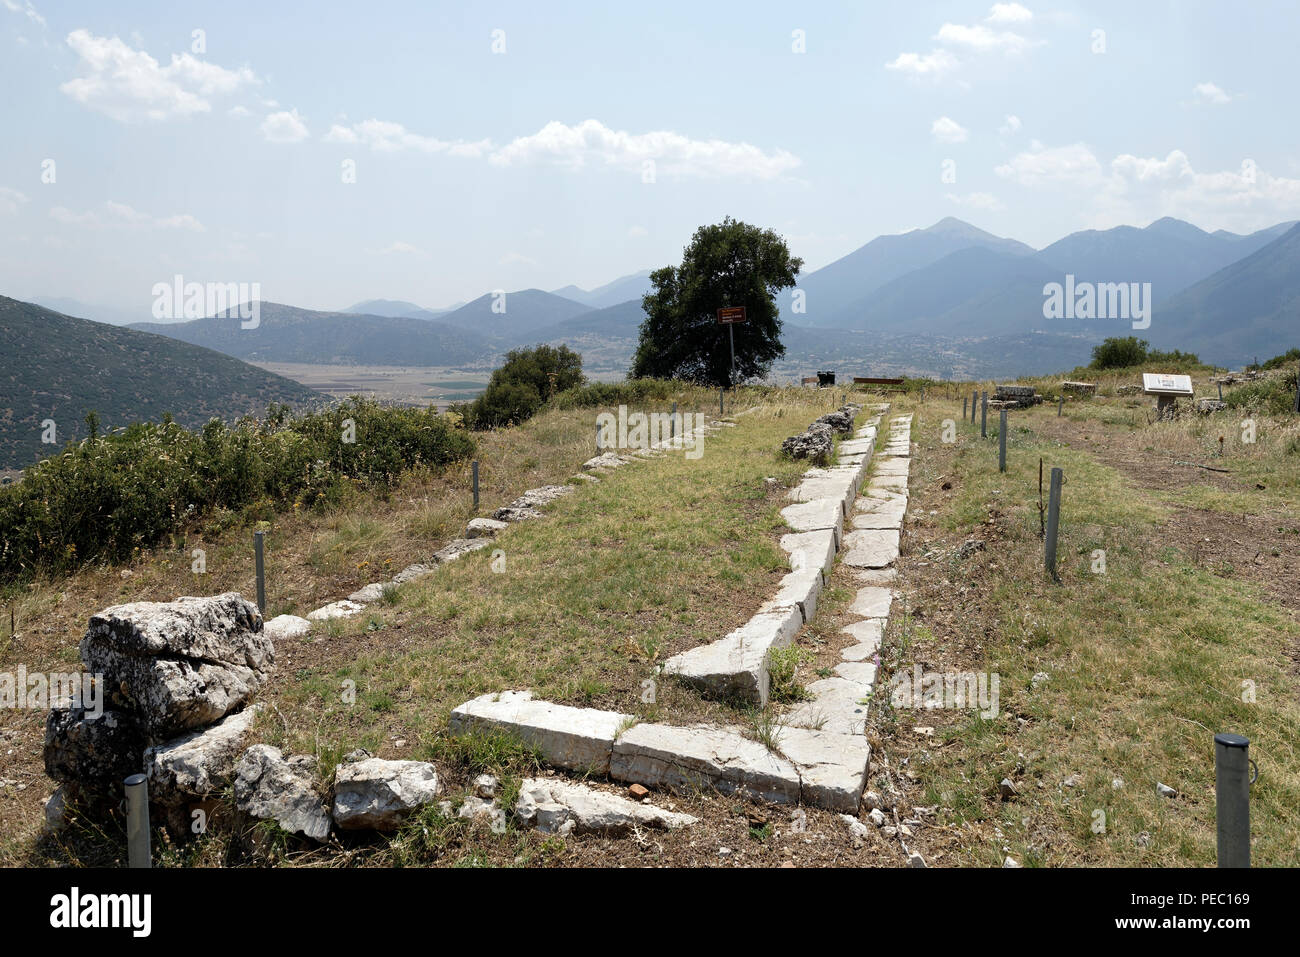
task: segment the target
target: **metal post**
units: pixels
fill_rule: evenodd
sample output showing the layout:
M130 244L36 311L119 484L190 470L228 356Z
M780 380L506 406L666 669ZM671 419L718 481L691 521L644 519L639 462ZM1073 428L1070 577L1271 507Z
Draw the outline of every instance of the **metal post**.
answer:
M256 586L257 605L260 613L264 616L266 608L264 569L264 531L258 529L254 534Z
M147 781L146 774L138 773L127 776L124 780L127 806L127 826L128 860L130 868L151 868L150 830Z
M1222 387L1222 383L1221 381L1217 383L1218 391L1218 397L1219 401L1222 401L1223 397Z
M974 391L971 398L970 419L972 426L976 420L976 413L978 402L978 391Z
M1004 407L1000 412L999 435L999 472L1006 472L1007 411Z
M988 394L986 391L982 393L981 402L981 434L982 438L987 438L987 421L988 399Z
M670 439L675 438L677 411L677 403L674 401L672 405L672 412L670 418Z
M1061 489L1063 478L1063 470L1058 467L1052 467L1050 481L1047 530L1045 545L1045 568L1052 577L1056 580L1056 559Z
M599 455L602 451L601 444L601 427L599 421L596 424L596 450Z
M473 505L476 512L479 507L479 462L475 459L472 463L472 477L473 499Z
M728 323L731 353L731 363L729 379L731 384L734 386L735 376L735 368L734 329L734 323Z
M1058 399L1058 417L1061 417L1063 408L1064 396L1060 396Z
M724 389L720 388L719 393L719 414L721 417L724 413Z
M1249 807L1250 768L1248 739L1240 735L1228 733L1215 734L1216 825L1217 829L1217 862L1219 867L1245 868L1250 866L1250 830Z
M965 397L963 397L963 421L965 421L967 417L968 409L968 405L967 401Z

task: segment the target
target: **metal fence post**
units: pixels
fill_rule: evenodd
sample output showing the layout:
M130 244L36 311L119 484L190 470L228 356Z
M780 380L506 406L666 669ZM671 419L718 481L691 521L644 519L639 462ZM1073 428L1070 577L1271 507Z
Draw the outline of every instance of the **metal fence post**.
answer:
M1005 472L1006 468L1007 422L1008 424L1007 411L1004 407L1000 412L999 435L999 472Z
M147 779L145 774L137 773L124 778L127 807L127 827L128 863L130 868L151 868L150 830Z
M672 410L670 418L670 439L674 439L676 432L677 408L677 403L675 400L672 405Z
M976 411L978 403L978 391L972 392L970 412L970 419L972 426L976 420Z
M719 414L721 417L724 413L724 389L720 388L719 393Z
M988 394L986 391L982 393L981 404L981 434L982 438L987 438L987 421L988 399Z
M1063 408L1064 396L1060 396L1058 399L1058 417L1061 417Z
M1057 579L1056 566L1057 541L1059 526L1059 518L1061 491L1063 472L1058 466L1051 469L1047 526L1045 545L1045 568L1053 578Z
M264 531L258 529L254 534L256 589L257 603L259 611L264 617L266 608L264 569Z
M472 477L473 505L476 512L478 510L480 497L479 488L479 462L475 459L472 463Z
M1228 733L1215 734L1215 774L1216 796L1217 864L1222 868L1245 868L1250 866L1250 831L1249 808L1250 768L1248 739L1240 735Z
M968 406L967 401L965 397L963 397L963 421L965 421L967 417L968 411Z
M596 437L596 450L597 454L600 454L602 450L601 445L601 427L599 421L596 424L596 429L595 433Z

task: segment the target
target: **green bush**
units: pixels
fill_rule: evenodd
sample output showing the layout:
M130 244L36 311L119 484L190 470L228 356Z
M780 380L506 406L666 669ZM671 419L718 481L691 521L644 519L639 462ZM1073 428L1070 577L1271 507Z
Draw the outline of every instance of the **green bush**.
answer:
M264 421L242 418L229 427L215 419L195 433L171 422L137 424L105 436L89 437L25 471L22 482L0 489L0 580L24 578L36 569L64 571L91 560L122 560L191 526L230 511L255 507L262 512L294 502L321 509L339 501L350 484L389 488L404 470L421 465L439 467L473 455L473 441L430 408L390 408L373 401L355 397L328 410L291 418L286 408L272 408Z
M581 366L581 355L564 346L540 345L530 349L513 350L506 355L505 363L493 372L484 393L471 403L455 408L472 428L481 429L495 428L519 423L533 416L552 395L582 385L585 381Z
M1092 359L1089 368L1098 370L1123 369L1154 363L1177 367L1197 366L1201 364L1198 356L1178 350L1164 351L1150 349L1148 341L1134 336L1122 337L1109 337L1093 348Z
M1300 348L1292 348L1286 352L1276 356L1264 362L1261 367L1264 370L1270 370L1300 363Z
M650 402L667 402L683 391L684 384L670 380L643 378L611 383L590 383L558 393L551 401L556 408L567 409L632 405Z
M1284 415L1294 410L1295 394L1297 379L1296 371L1292 370L1289 374L1278 377L1258 380L1239 386L1224 394L1224 402L1230 408L1247 410L1260 414Z

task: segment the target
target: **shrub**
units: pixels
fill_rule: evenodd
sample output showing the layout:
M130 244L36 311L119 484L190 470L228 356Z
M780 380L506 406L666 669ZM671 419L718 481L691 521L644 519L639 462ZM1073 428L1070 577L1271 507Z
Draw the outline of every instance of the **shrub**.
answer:
M494 428L518 423L533 416L551 395L582 385L585 381L581 366L581 355L564 346L540 345L531 349L513 350L507 354L504 364L494 371L483 394L466 406L458 406L457 410L474 429Z
M1244 409L1260 414L1284 415L1291 412L1294 408L1297 377L1294 369L1290 374L1251 382L1233 389L1224 394L1224 402L1229 408Z
M669 402L684 389L683 383L660 379L644 378L612 383L590 383L558 393L552 401L556 408L567 409L629 405L651 402Z
M1093 348L1092 359L1089 368L1101 370L1129 368L1154 363L1177 367L1196 366L1201 363L1197 355L1176 350L1168 351L1152 350L1146 340L1133 336L1123 337L1109 337Z
M1260 368L1264 370L1270 370L1300 363L1300 348L1293 348L1284 353L1265 361Z
M256 509L260 512L297 501L320 507L339 501L347 488L358 483L387 489L404 470L420 465L440 467L473 454L473 441L430 408L390 408L373 401L355 397L331 409L291 418L287 410L273 408L263 422L245 417L228 426L215 419L194 433L170 421L136 424L105 436L87 438L25 471L22 482L0 489L0 578L10 580L27 576L37 568L60 572L92 560L121 560L199 522L228 527L230 510Z

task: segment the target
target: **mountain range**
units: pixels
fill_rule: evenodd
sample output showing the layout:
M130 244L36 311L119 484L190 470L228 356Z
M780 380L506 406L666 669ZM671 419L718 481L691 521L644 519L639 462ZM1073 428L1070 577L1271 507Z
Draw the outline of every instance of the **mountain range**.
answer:
M22 360L5 363L0 372L0 468L22 468L61 449L67 441L86 437L85 414L94 409L104 431L145 419L156 421L169 411L184 427L200 427L213 417L229 420L245 414L263 414L273 401L303 407L326 401L326 397L294 381L247 364L222 353L190 345L172 338L73 317L33 304L0 296L0 333L9 354ZM54 443L43 442L52 420Z
M1141 228L1126 226L1073 233L1039 250L950 217L924 229L877 237L847 255L800 277L801 302L787 290L780 297L788 354L775 371L791 375L833 353L840 364L893 362L915 374L936 373L951 366L979 376L1001 352L1032 340L1033 373L1066 366L1089 344L1108 336L1137 334L1156 344L1197 352L1204 360L1230 366L1295 345L1295 305L1300 296L1300 250L1294 221L1246 234L1206 230L1168 217ZM490 293L446 309L427 309L409 301L372 299L340 312L321 312L273 303L261 303L261 326L250 331L221 316L179 323L135 323L131 326L253 361L490 368L507 349L538 342L564 343L583 352L606 376L622 373L633 351L642 316L640 298L650 289L647 269L589 290L575 286ZM1044 315L1045 287L1071 276L1074 283L1150 283L1151 326L1141 329L1124 318L1055 319ZM869 332L894 346L884 352L854 337L837 332ZM925 362L927 341L936 359Z

